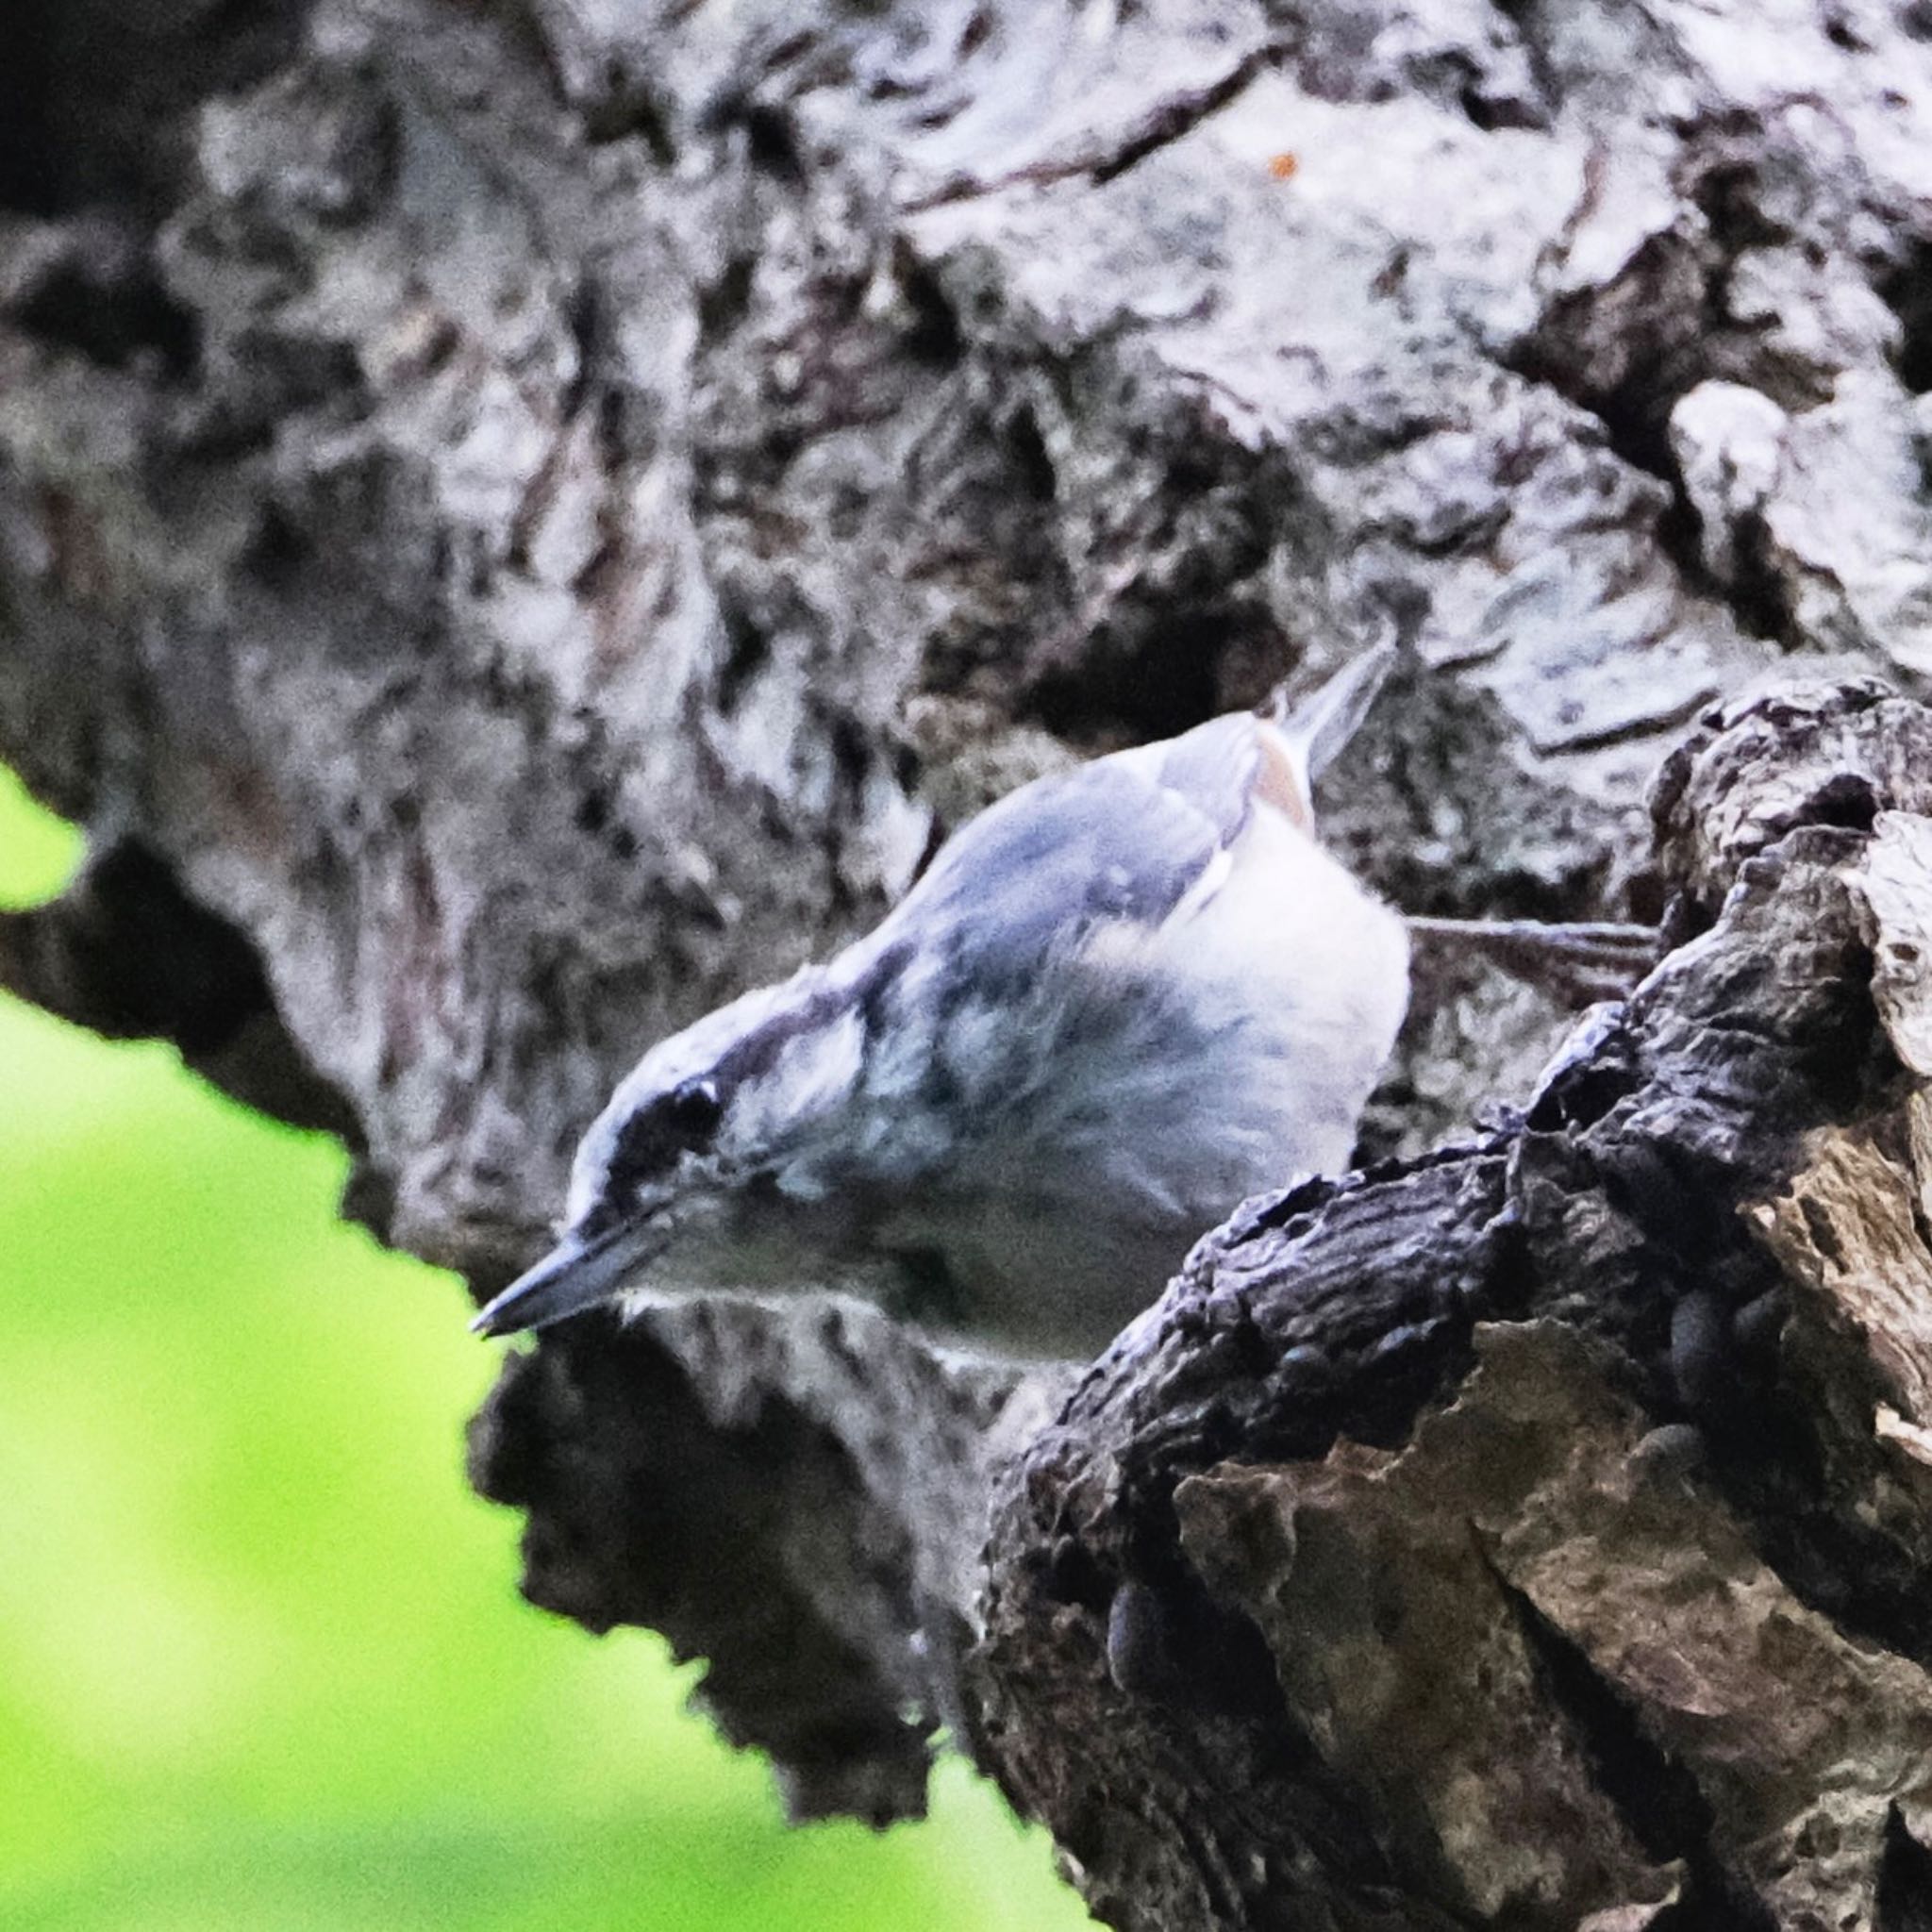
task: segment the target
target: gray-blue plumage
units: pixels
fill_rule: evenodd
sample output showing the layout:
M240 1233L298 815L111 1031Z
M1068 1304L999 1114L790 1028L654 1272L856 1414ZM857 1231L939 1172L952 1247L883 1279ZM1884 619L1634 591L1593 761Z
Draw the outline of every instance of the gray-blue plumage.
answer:
M1407 999L1407 939L1400 920L1363 891L1311 838L1307 785L1323 736L1354 722L1372 686L1357 665L1286 725L1241 713L1022 789L965 826L881 925L831 960L744 996L654 1048L618 1090L578 1153L564 1244L479 1318L491 1331L548 1322L596 1300L713 1290L843 1289L894 1303L910 1283L922 1317L1026 1350L1089 1351L1153 1298L1194 1238L1258 1189L1346 1161L1361 1105L1390 1048Z
M1218 821L1182 794L1155 787L1112 762L1105 760L1041 780L989 808L949 841L891 919L900 927L917 921L943 942L1004 974L1018 970L1076 929L1108 918L1158 922L1170 913L1245 813L1245 801L1227 797Z

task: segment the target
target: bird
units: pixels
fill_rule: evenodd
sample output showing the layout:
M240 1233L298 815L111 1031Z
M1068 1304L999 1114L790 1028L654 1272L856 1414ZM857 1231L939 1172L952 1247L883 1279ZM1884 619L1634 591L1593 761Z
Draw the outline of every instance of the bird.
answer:
M481 1309L471 1325L488 1337L543 1327L602 1304L631 1312L663 1298L719 1291L763 1296L820 1289L860 1295L942 1337L1026 1357L1091 1356L1157 1298L1195 1241L1254 1193L1347 1165L1364 1105L1391 1051L1409 994L1409 941L1406 923L1318 841L1311 787L1374 704L1393 656L1386 645L1355 658L1299 708L1236 712L1025 784L967 821L872 932L780 983L752 990L649 1048L582 1138L556 1246Z

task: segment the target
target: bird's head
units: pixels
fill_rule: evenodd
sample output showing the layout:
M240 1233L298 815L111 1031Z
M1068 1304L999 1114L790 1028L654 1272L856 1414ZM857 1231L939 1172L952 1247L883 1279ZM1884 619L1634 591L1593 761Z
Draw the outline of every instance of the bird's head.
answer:
M563 1229L553 1250L483 1308L471 1325L480 1334L501 1335L548 1324L660 1277L696 1285L709 1279L719 1252L728 1253L761 1203L809 1194L812 1131L848 1099L858 1080L863 1031L855 1015L821 995L823 975L809 969L783 985L749 993L653 1048L617 1089L576 1149Z

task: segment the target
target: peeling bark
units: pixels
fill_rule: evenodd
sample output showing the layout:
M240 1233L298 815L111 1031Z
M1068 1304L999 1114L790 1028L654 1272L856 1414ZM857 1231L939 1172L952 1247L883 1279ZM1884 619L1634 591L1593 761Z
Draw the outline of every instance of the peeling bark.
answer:
M1912 1924L1924 1913L1926 1413L1927 713L1849 674L1932 669L1924 392L1932 386L1932 98L1921 7L1067 5L1064 0L894 8L149 4L28 0L0 95L0 754L90 832L92 861L65 901L0 922L0 983L108 1033L156 1032L252 1105L342 1134L358 1161L347 1210L489 1293L534 1253L570 1148L617 1074L658 1033L866 926L947 827L1025 776L1319 676L1394 623L1410 654L1324 804L1342 856L1411 913L1661 924L1670 951L1630 1001L1588 1018L1465 960L1433 965L1351 1176L1252 1205L1204 1243L1167 1299L1086 1371L973 1360L826 1298L575 1323L512 1361L472 1438L478 1486L528 1512L527 1591L591 1626L647 1621L710 1663L704 1696L728 1735L771 1752L796 1812L914 1813L940 1724L1054 1830L1089 1898L1115 1924ZM1708 709L1801 670L1832 685Z

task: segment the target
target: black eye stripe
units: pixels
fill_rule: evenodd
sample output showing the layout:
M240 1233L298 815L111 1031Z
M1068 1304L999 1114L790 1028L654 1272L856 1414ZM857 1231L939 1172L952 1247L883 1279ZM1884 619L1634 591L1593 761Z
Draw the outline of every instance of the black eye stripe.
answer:
M705 1147L723 1118L724 1104L717 1083L707 1076L687 1081L651 1101L623 1124L612 1149L608 1170L608 1185L621 1188L662 1177L675 1165L680 1155Z
M708 1136L719 1124L724 1109L717 1083L708 1078L698 1078L684 1083L665 1097L664 1105L667 1123L675 1133L695 1140Z

